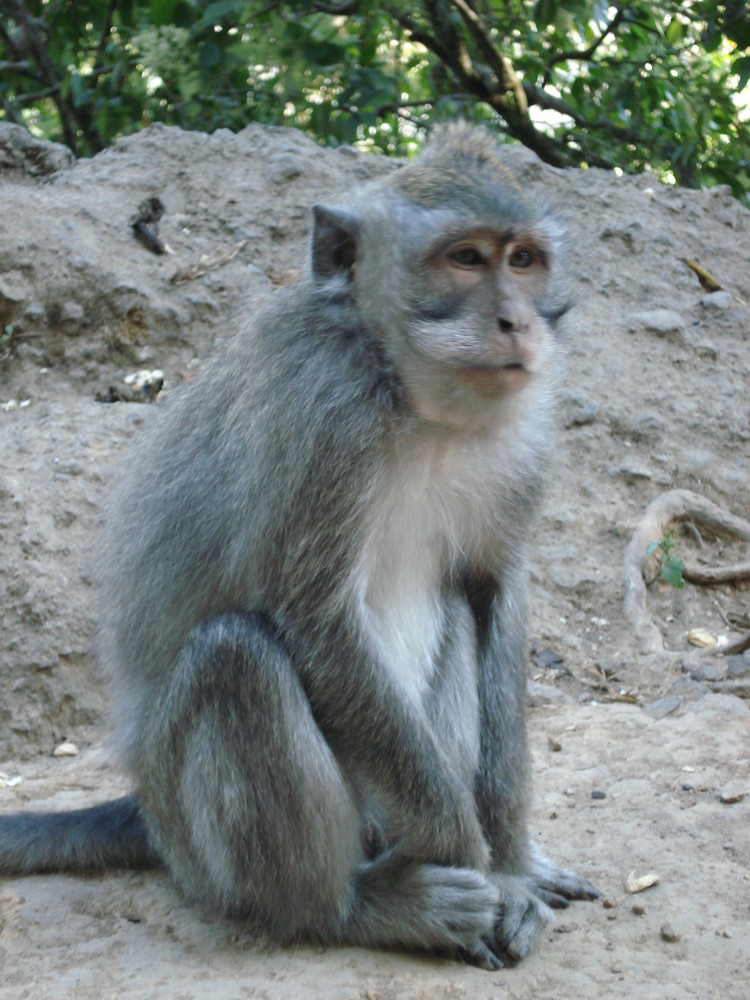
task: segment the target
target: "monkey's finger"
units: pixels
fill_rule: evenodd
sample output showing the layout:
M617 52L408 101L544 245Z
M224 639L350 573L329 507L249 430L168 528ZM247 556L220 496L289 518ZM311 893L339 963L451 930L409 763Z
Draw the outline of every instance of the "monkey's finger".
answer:
M459 949L459 954L464 962L489 971L498 971L504 967L504 963L491 949L484 941L480 940L470 947Z
M495 926L495 936L501 950L507 950L509 944L518 933L532 907L527 899L520 898L515 900L510 900L503 905L500 919Z
M570 907L570 900L566 897L556 892L543 888L539 888L537 894L547 905L554 909L564 909Z
M544 899L543 892L550 892L562 896L568 900L591 900L599 898L601 894L587 879L578 876L571 872L561 869L552 877L541 878L534 889Z

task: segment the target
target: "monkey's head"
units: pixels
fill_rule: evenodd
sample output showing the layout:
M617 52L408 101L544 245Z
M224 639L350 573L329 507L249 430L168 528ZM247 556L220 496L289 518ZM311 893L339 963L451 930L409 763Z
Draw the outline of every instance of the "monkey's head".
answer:
M324 293L356 310L358 322L381 342L392 358L412 410L426 420L473 429L527 410L525 403L539 404L546 398L557 367L555 326L567 306L561 294L559 261L561 232L549 214L533 206L500 156L497 144L486 131L461 124L440 131L415 161L384 180L364 188L344 210L316 206L312 253L313 280Z

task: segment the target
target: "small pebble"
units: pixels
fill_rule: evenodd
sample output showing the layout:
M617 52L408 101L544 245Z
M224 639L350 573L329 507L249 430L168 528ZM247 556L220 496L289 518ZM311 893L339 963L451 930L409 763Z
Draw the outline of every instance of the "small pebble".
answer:
M670 943L674 943L680 941L680 936L674 929L671 924L667 923L661 927L661 935L662 939Z
M632 905L632 911L635 915L639 916L643 916L646 912L646 908L641 904L637 903Z
M614 899L610 897L605 897L602 902L603 907L606 909L612 909L616 906Z
M597 800L602 800L606 798L606 792L600 789L593 789L591 793L591 798Z
M745 795L745 784L740 782L729 782L720 793L720 800L722 803L729 804L741 802Z
M548 737L548 746L551 751L555 752L559 752L562 748L561 743L552 737Z
M715 932L715 936L722 937L726 939L732 939L732 934L728 930L722 929L717 929Z
M71 742L66 741L57 746L53 751L53 756L57 757L70 756L76 756L79 752L77 745Z

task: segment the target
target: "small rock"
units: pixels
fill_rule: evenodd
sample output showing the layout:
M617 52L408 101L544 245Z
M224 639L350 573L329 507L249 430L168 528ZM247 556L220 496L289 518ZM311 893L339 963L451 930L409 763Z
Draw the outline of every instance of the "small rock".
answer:
M559 923L554 926L554 931L559 934L563 934L578 930L579 926L577 923L570 921L563 923Z
M551 685L543 684L534 681L530 679L527 684L527 693L530 705L537 705L546 703L566 701L570 699L564 692Z
M731 307L732 303L732 293L726 290L721 290L712 292L702 298L701 303L703 307L709 310L724 310Z
M639 481L647 481L652 479L652 473L650 469L633 459L625 459L616 469L616 474L622 476L628 484L633 484Z
M561 743L552 737L548 737L548 746L551 751L555 752L559 752L562 748Z
M597 800L601 800L606 799L606 792L600 789L593 789L591 793L591 798Z
M686 325L682 316L675 311L664 309L643 311L632 314L629 321L630 330L642 330L670 340L680 340L684 337L686 330Z
M562 399L563 423L566 428L590 424L596 421L599 410L599 403L591 399L582 391L574 389L563 395Z
M750 651L742 654L729 656L726 660L727 670L727 676L732 679L742 678L750 674Z
M76 744L66 741L56 747L53 751L53 756L58 757L71 756L75 756L79 754L79 750Z
M646 910L645 906L640 903L635 903L632 907L632 911L635 915L639 916L643 916L645 914Z
M32 293L29 283L22 273L16 270L6 271L0 275L0 300L14 306L22 303L29 299Z
M540 667L549 668L555 668L561 666L564 662L564 656L552 647L547 647L541 650L535 647L531 651L531 659L534 664Z
M610 897L606 897L602 900L602 904L605 909L611 909L615 908L616 904L614 899Z
M302 157L290 152L283 152L271 155L268 160L268 170L267 174L270 179L277 183L282 183L295 179L304 173L305 167L305 161Z
M742 801L746 792L746 783L742 781L734 781L727 784L722 790L719 797L721 802L727 804L733 804Z
M60 311L60 322L62 327L66 334L75 334L79 330L83 323L84 317L84 311L81 305L76 302L67 301L62 304Z
M644 239L643 226L638 220L626 223L611 223L607 225L599 233L601 239L611 239L615 238L620 239L629 250L634 253L640 253L644 245Z
M731 932L725 929L719 929L717 928L715 932L715 936L719 936L728 939L732 938Z
M664 427L664 421L661 415L653 411L647 410L643 410L636 413L633 418L629 422L628 431L632 440L636 442L653 442L657 440Z
M675 695L669 695L655 700L645 706L645 711L654 718L662 718L673 712L679 707L681 702L679 697Z
M674 929L671 924L667 923L661 927L661 935L662 939L670 943L675 943L680 940L680 936Z
M690 668L690 675L693 680L700 681L716 681L724 679L728 671L728 661L716 660L698 664Z

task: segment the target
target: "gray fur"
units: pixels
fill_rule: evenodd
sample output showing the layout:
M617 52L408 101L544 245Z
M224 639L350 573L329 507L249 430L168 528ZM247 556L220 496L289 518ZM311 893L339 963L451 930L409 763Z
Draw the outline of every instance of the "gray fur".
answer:
M334 210L316 206L310 273L241 329L195 384L176 394L113 502L105 548L100 655L113 674L116 736L136 785L146 835L133 835L131 856L163 858L180 886L203 905L247 918L277 938L455 950L492 969L503 952L522 958L548 919L549 907L596 894L588 882L555 868L528 840L529 783L524 714L526 635L525 564L551 441L552 398L560 351L555 325L563 299L556 227L527 204L485 133L459 125L443 133L416 162ZM468 289L442 248L480 231L492 247L522 239L536 250L536 278L495 273ZM9 847L13 817L0 821L0 870L35 870L35 845L23 865ZM493 367L522 359L527 377L521 389L492 389ZM69 851L58 867L76 866Z

